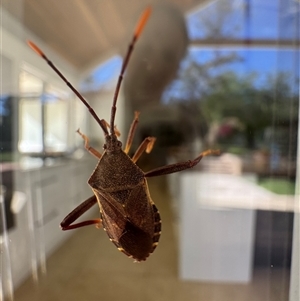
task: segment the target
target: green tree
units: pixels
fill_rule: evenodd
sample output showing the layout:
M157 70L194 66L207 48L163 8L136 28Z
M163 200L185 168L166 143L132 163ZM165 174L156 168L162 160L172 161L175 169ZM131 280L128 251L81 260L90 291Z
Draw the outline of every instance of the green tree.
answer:
M253 148L257 145L255 139L258 132L269 126L271 126L276 122L283 122L297 118L298 113L296 97L292 92L288 80L288 76L282 72L275 77L269 76L264 87L258 87L255 83L256 75L253 73L245 77L240 77L232 72L227 72L219 76L214 79L215 83L210 88L206 95L201 101L201 106L205 115L212 121L220 122L225 118L232 117L236 117L243 123L245 130L245 134L248 148Z

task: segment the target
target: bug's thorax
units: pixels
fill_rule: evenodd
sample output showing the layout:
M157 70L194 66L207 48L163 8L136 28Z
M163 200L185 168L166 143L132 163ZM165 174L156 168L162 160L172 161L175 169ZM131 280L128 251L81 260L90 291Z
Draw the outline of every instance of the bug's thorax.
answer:
M105 150L102 155L94 171L88 181L88 183L94 191L103 192L105 191L110 193L113 191L126 190L130 187L134 187L142 183L144 179L144 173L131 159L122 149L122 145L120 141L115 137L111 135L107 135L106 140L104 147Z

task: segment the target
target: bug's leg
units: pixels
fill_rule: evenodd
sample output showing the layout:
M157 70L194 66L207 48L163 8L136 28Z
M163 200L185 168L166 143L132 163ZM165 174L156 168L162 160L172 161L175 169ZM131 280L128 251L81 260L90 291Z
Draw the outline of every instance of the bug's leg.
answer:
M71 224L75 221L88 210L94 205L98 202L95 195L86 200L78 206L66 216L63 220L60 225L63 231L64 230L69 230L78 228L89 225L96 224L98 228L101 224L102 223L101 219L88 220L74 224Z
M132 160L135 164L137 161L145 150L148 155L151 151L156 140L156 138L154 137L148 137L144 139L144 140L140 145L136 151L133 157L132 156Z
M134 113L134 120L132 122L128 135L125 148L124 151L127 155L129 153L132 143L134 136L138 123L138 119L140 112L136 111Z
M85 145L84 145L86 150L88 151L97 158L100 159L102 155L101 154L100 152L99 152L95 149L89 145L89 138L87 136L80 132L79 128L76 132L84 139Z
M198 157L193 160L185 161L187 162L182 162L164 166L157 168L145 173L145 177L152 177L169 174L178 172L187 169L191 168L198 164L203 157L210 155L219 155L221 151L217 150L209 150L202 152Z

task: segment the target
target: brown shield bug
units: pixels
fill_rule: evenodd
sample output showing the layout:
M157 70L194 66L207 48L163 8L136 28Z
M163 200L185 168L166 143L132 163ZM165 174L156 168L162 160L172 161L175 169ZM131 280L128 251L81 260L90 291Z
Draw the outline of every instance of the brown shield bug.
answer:
M132 158L128 156L138 121L138 111L131 125L124 151L121 143L117 137L118 132L114 126L117 99L124 73L136 41L143 29L151 12L151 8L147 8L142 15L135 30L133 38L128 48L118 80L113 100L111 111L110 124L103 119L100 119L85 99L68 81L64 76L38 47L33 42L28 41L29 46L47 62L84 104L102 129L105 137L104 151L102 154L90 146L88 137L83 134L78 130L78 134L84 139L86 149L99 160L97 165L88 182L93 191L94 195L87 199L66 216L60 225L63 230L73 229L93 224L102 225L108 236L118 249L136 261L144 261L154 251L158 243L161 232L161 219L158 211L150 196L146 178L178 172L192 167L198 164L203 157L212 154L218 154L218 151L210 150L203 152L193 160L164 166L144 173L136 164L137 161L144 152L150 153L156 138L148 136L138 148ZM100 218L76 223L75 221L97 202L100 209Z

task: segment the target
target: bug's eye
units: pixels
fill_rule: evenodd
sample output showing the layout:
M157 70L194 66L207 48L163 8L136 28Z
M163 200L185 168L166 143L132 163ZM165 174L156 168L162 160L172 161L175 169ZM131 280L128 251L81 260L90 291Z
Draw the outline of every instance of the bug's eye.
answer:
M122 147L122 144L119 140L117 144L118 147Z
M103 149L107 149L107 145L105 143L103 146Z

